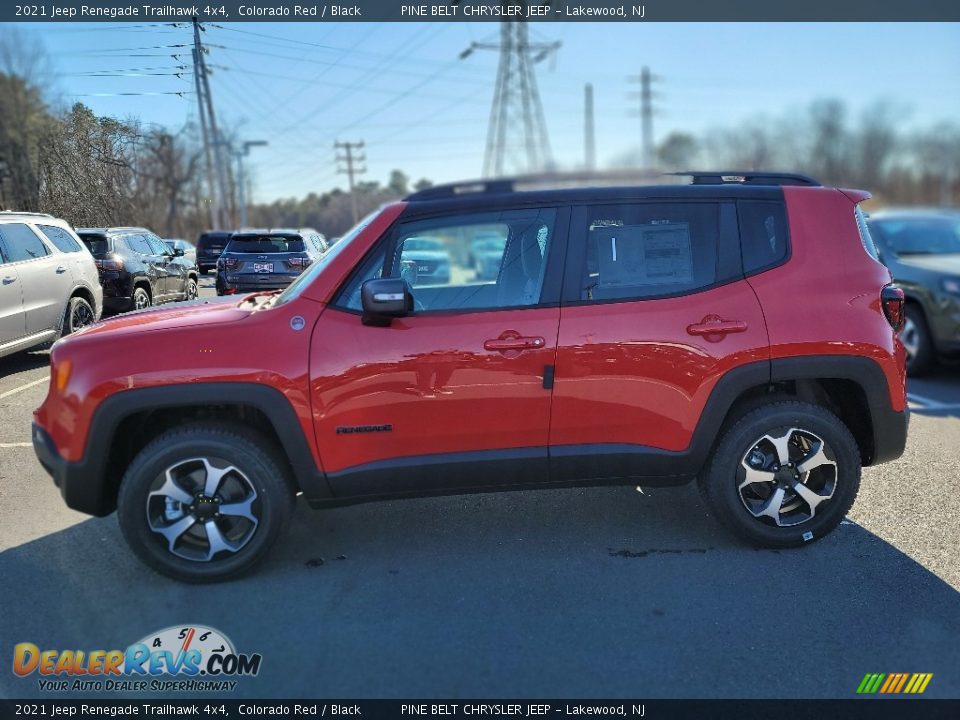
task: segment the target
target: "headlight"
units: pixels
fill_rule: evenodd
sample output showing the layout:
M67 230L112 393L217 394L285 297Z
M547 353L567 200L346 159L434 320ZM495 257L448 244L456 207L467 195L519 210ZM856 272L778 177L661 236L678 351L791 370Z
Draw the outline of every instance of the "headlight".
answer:
M946 278L942 280L942 289L947 293L960 296L960 278Z

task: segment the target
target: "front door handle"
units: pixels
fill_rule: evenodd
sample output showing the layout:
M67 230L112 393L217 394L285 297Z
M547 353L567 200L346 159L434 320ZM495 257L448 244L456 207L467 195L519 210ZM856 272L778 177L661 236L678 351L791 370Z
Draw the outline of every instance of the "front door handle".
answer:
M546 340L542 337L522 336L514 331L505 331L498 339L489 339L484 342L484 350L500 352L518 351L543 348Z
M16 281L16 277L8 276L3 278L2 282L5 286L11 284Z
M687 330L688 334L696 336L722 335L745 332L748 328L747 322L736 320L724 320L718 316L706 316L701 322L687 326Z
M65 273L67 269L63 266L59 266L55 269L57 274L61 274Z

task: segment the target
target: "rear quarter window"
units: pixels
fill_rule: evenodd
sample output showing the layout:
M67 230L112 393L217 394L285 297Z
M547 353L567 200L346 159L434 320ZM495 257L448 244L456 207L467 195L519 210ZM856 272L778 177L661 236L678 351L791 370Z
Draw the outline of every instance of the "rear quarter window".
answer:
M745 274L751 274L777 266L787 258L789 253L789 233L785 208L783 202L767 201L739 201L738 206L738 217L740 233L743 268Z
M82 252L82 247L72 235L64 229L56 226L44 225L37 225L38 228L51 243L60 251L66 253Z

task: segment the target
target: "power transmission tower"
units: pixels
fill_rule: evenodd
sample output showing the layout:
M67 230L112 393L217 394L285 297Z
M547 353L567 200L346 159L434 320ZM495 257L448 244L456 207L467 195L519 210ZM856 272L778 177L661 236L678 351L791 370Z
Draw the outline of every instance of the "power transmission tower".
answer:
M224 143L219 134L215 116L208 78L209 72L205 63L205 51L200 40L200 33L203 28L195 16L192 21L194 33L194 45L193 50L194 70L207 170L211 199L211 222L215 228L226 228L231 224L227 209L228 203Z
M631 81L640 83L641 87L639 93L630 93L635 97L639 96L640 103L642 162L644 169L650 169L654 166L653 115L653 98L652 83L659 79L652 75L648 67L643 67L640 75L629 77Z
M356 143L344 142L335 142L334 146L335 151L344 150L344 155L336 155L336 163L346 163L345 169L338 166L337 172L343 174L347 174L348 178L351 202L352 216L355 225L359 219L357 209L355 189L355 175L365 174L366 167L355 167L355 163L363 163L366 159L365 155L353 155L354 150L360 151L364 146L364 141Z
M498 70L488 129L483 170L484 177L504 175L507 160L512 160L518 173L534 173L551 169L553 162L544 115L533 66L559 49L561 42L530 42L528 32L528 24L522 21L505 21L500 23L500 43L472 43L459 57L464 60L475 50L494 50L499 52Z

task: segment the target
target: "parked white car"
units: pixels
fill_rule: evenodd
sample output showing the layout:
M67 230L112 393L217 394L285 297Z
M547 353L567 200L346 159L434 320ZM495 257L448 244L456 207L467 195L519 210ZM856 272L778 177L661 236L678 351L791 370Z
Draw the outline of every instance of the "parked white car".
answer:
M4 211L0 215L0 357L31 348L71 333L100 319L103 307L102 292L95 260L68 223L50 215Z

